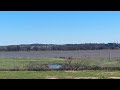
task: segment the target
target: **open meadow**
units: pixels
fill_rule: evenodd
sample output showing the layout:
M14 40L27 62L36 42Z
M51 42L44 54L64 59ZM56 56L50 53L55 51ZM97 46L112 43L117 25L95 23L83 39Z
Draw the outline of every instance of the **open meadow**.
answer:
M107 78L115 79L119 79L120 77L120 61L119 57L120 51L118 50L113 50L109 51L105 50L105 52L97 50L93 51L92 50L88 51L86 50L84 51L55 51L50 51L44 52L46 51L38 52L0 52L0 79L109 79ZM52 69L48 66L51 65L61 65L61 67L56 69Z
M0 51L0 58L52 58L67 57L72 57L82 59L86 58L91 59L107 59L111 58L113 60L120 60L120 50L74 50L70 51L72 50L66 51L54 50L52 51L9 51L11 52L7 51Z

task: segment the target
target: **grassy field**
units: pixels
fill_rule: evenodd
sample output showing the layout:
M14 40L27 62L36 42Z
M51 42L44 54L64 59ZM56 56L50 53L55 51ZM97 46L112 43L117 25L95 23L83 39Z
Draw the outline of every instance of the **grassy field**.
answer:
M0 79L120 79L120 71L107 71L95 70L97 71L93 70L83 70L81 71L0 71Z
M50 64L59 63L60 64L65 63L65 60L63 59L47 58L33 59L35 58L32 59L28 58L30 59L26 58L0 58L0 69L15 69L13 68L25 69L26 67L27 66L32 63L37 64Z
M37 59L33 58L34 59L26 58L0 58L0 70L3 69L22 69L20 70L24 69L23 70L27 68L27 66L32 65L32 64L35 65L50 64L69 64L69 63L70 61L68 60L57 58L41 58ZM118 60L71 60L71 65L75 65L86 66L92 66L107 67L120 67L120 60L116 61Z
M111 78L112 79L120 79L120 70L82 70L74 71L76 70L70 71L72 70L54 71L27 71L27 66L32 65L37 66L35 65L50 64L68 64L69 62L69 60L67 60L59 58L37 58L39 59L33 58L4 58L0 58L0 79L107 79ZM89 60L72 60L70 64L73 65L80 65L92 66L109 67L120 67L120 61L116 60L91 60L87 59ZM16 69L19 71L15 71L11 69Z

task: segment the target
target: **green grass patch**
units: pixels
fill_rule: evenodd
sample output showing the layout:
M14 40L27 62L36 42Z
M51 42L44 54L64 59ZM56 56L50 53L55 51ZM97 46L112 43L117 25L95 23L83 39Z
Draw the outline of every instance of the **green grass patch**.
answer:
M42 58L38 59L32 58L34 59L24 58L0 58L0 69L4 69L2 68L6 69L15 68L23 69L27 67L25 66L27 66L31 63L44 64L48 64L61 63L61 64L66 62L62 59L54 58Z
M15 69L26 70L29 65L33 66L33 65L37 66L35 65L41 66L39 65L50 64L58 64L67 65L65 64L70 65L68 64L73 65L83 66L98 67L106 67L110 68L108 67L112 68L111 67L115 68L113 67L118 68L115 70L120 69L120 61L114 60L101 60L99 59L95 60L97 59L93 60L67 60L59 58L0 58L0 70L11 69Z
M102 79L108 79L112 77L119 77L120 79L120 71L109 71L95 70L97 71L93 70L84 70L80 71L0 71L0 79L53 79L51 78L60 79L74 79L79 78L77 79L81 78L86 79L84 78L88 79L87 78L93 79L91 78Z

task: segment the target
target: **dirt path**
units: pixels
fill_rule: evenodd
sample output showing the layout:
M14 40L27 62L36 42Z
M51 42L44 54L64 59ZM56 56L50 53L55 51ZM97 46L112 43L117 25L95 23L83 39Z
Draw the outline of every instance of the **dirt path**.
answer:
M109 77L109 79L120 79L120 77Z
M98 77L67 77L64 79L101 79ZM45 79L61 79L55 76L50 76ZM109 78L104 78L107 79L120 79L120 77L107 77Z
M54 76L49 76L45 79L60 79L58 77Z

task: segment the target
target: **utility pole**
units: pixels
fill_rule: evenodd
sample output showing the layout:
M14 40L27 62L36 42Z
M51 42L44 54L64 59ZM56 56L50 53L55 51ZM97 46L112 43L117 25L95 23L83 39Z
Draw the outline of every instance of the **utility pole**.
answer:
M111 61L111 53L109 49L109 61Z

